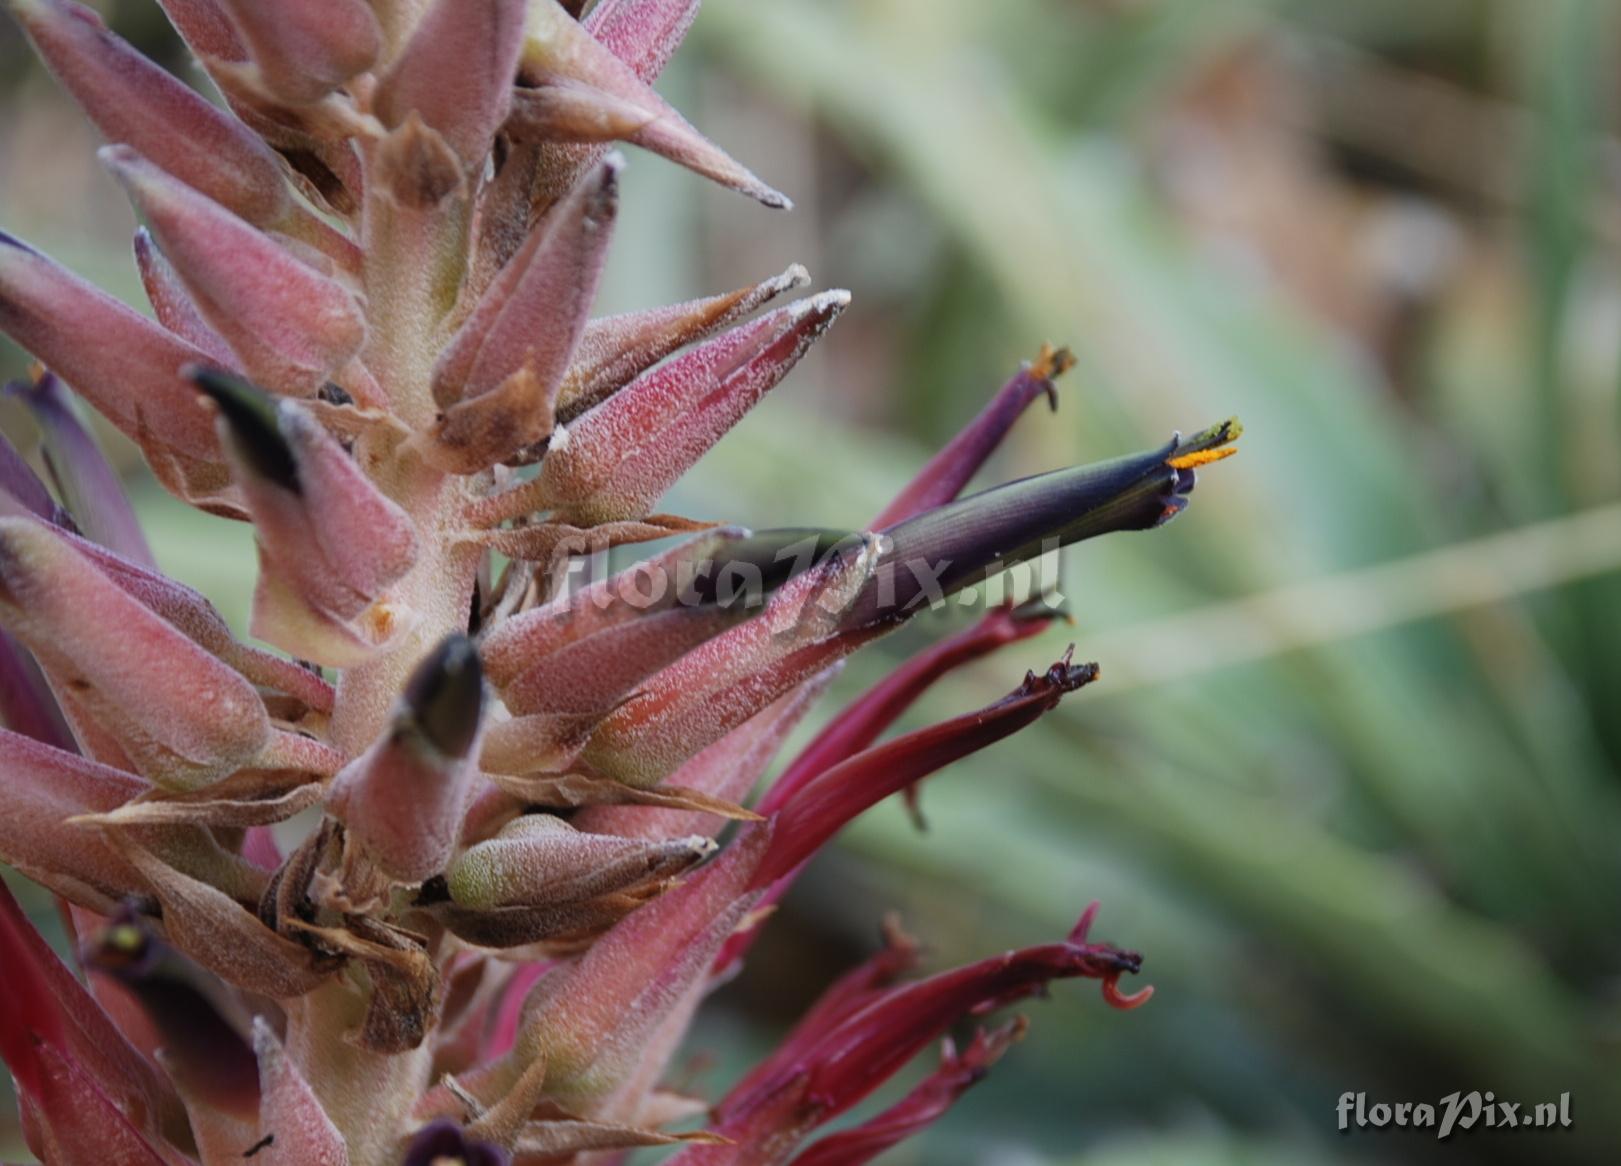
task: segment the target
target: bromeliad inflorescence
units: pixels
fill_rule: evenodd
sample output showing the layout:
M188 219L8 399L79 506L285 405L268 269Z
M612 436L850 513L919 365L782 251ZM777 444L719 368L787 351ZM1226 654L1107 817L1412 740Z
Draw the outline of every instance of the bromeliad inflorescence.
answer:
M927 1125L974 1083L1022 1031L1022 1020L976 1033L894 1107L842 1133L804 1144L956 1024L1069 977L1095 978L1117 1008L1145 1000L1118 988L1140 957L1088 938L1092 907L1068 938L919 979L904 935L834 986L774 1055L710 1106L661 1083L700 1000L739 963L792 879L846 823L872 805L1028 725L1098 674L1067 655L989 707L879 743L906 707L947 671L1048 628L1046 607L1002 607L914 660L835 718L750 806L775 752L850 653L947 597L1060 544L1163 523L1187 505L1196 467L1231 452L1232 422L1113 463L1058 471L959 498L1008 428L1069 363L1044 349L864 532L743 529L656 512L667 489L780 381L850 303L839 290L772 305L809 281L803 269L677 306L593 319L589 312L614 224L624 141L776 207L789 203L687 123L649 87L693 20L698 0L159 0L223 101L210 102L134 51L73 0L7 0L41 57L107 140L101 158L140 211L134 255L156 322L130 310L18 240L0 234L0 327L41 363L15 394L39 418L53 492L0 444L0 858L60 898L88 984L51 952L8 895L0 896L0 1037L33 1151L61 1166L242 1162L271 1166L618 1161L631 1147L677 1145L681 1166L854 1166ZM214 515L252 523L260 562L250 631L277 652L239 641L201 595L159 573L113 477L69 405L65 384L137 444L167 490ZM570 568L618 545L676 540L633 568L582 584Z

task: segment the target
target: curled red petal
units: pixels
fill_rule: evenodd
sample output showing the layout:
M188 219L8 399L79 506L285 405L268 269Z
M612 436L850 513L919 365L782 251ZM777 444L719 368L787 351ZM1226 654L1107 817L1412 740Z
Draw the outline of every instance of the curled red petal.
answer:
M1071 937L1062 942L1020 949L875 994L867 1003L805 1041L793 1058L773 1058L771 1072L751 1075L730 1092L717 1109L716 1131L738 1142L775 1138L787 1143L860 1102L958 1019L1005 1006L1039 993L1054 980L1089 977L1108 983L1140 968L1141 956L1105 943L1082 943Z

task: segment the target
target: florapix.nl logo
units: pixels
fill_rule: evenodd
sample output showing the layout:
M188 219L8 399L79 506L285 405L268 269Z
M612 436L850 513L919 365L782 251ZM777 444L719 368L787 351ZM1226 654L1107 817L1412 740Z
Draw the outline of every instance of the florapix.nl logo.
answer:
M1369 1102L1365 1093L1349 1091L1341 1094L1336 1105L1337 1127L1341 1132L1366 1129L1435 1129L1437 1140L1446 1140L1456 1133L1479 1129L1568 1129L1572 1124L1570 1092L1561 1093L1556 1100L1526 1103L1501 1100L1491 1091L1455 1091L1436 1102L1382 1101Z

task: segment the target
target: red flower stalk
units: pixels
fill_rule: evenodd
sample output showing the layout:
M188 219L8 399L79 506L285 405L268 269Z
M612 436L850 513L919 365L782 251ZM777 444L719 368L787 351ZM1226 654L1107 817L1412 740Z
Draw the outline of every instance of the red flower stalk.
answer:
M850 654L945 598L1061 544L1160 525L1186 507L1196 468L1228 454L1234 423L1113 462L1039 475L959 498L1010 428L1070 361L1051 349L1016 374L866 531L744 528L654 512L665 492L782 381L852 302L842 289L766 306L809 280L804 268L677 305L592 318L627 165L615 143L654 153L775 208L789 202L681 117L652 86L698 11L696 0L282 0L160 0L223 102L203 98L128 46L74 0L6 0L29 39L105 140L101 155L144 218L133 255L155 319L133 311L18 240L0 234L0 328L43 364L15 393L39 420L49 486L0 441L0 859L60 899L93 977L82 984L0 891L0 1053L13 1069L29 1148L53 1166L166 1166L252 1159L263 1166L581 1163L640 1147L686 1143L680 1162L786 1163L819 1124L849 1109L960 1018L1022 999L1056 978L1094 977L1117 1008L1142 1002L1116 990L1137 956L1075 935L912 983L897 982L915 955L904 941L840 981L787 1041L718 1105L714 1132L666 1132L704 1107L661 1087L695 1012L806 862L867 807L1024 728L1098 673L1068 658L988 707L881 742L898 716L943 674L1047 628L1045 608L1003 608L917 656L831 721L751 806L752 789ZM260 569L247 644L198 593L163 575L67 389L136 442L163 487L213 517L252 524ZM803 1151L799 1166L854 1166L929 1125L1002 1055L1020 1029L980 1032L894 1107ZM593 551L691 535L608 579L573 583Z

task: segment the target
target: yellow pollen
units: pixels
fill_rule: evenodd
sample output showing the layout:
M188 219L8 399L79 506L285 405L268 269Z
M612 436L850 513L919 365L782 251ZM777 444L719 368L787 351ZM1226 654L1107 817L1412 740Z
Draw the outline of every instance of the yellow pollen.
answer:
M1055 348L1050 344L1044 343L1029 370L1037 377L1044 380L1054 380L1074 366L1077 360L1068 348Z
M1228 447L1197 451L1168 459L1165 465L1175 469L1191 469L1225 459L1237 453L1237 447Z
M117 950L124 952L134 952L140 949L144 942L144 938L140 930L132 926L124 925L116 925L107 931L106 938L110 946Z

